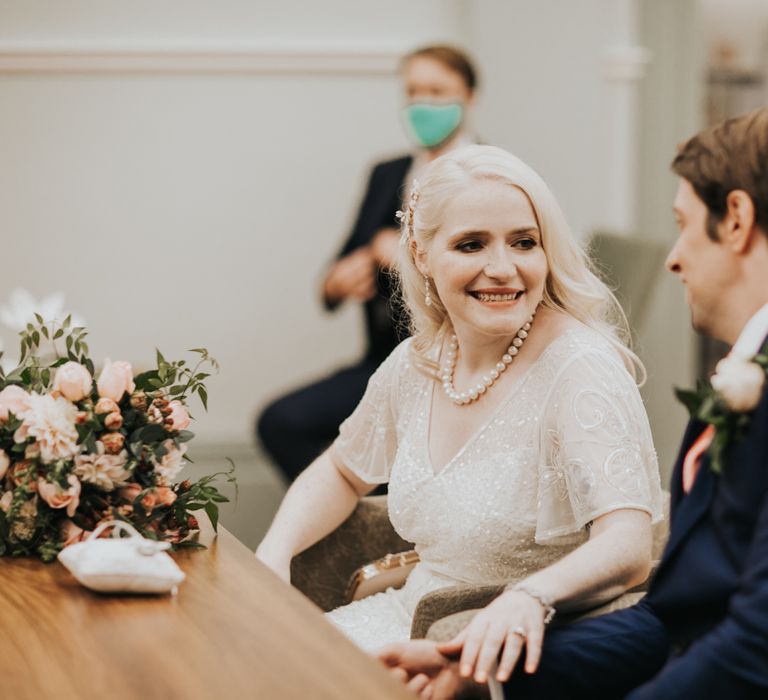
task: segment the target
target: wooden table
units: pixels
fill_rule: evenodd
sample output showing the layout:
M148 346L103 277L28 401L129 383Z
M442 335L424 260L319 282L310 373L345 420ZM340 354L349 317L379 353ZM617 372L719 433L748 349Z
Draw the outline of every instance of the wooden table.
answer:
M413 698L379 666L324 620L318 608L263 566L244 545L220 526L218 538L204 532L201 540L211 544L207 550L186 550L173 556L188 576L176 597L110 596L95 594L81 587L58 562L46 565L31 559L0 559L0 698L39 700L210 699L251 698L260 700L357 698L368 700Z

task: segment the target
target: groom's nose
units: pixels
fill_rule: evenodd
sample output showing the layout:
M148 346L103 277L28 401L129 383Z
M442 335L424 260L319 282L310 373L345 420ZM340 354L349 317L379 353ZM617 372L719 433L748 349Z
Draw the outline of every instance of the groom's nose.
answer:
M681 272L681 267L679 257L678 249L678 245L676 242L670 251L665 261L665 266L668 271L678 274Z

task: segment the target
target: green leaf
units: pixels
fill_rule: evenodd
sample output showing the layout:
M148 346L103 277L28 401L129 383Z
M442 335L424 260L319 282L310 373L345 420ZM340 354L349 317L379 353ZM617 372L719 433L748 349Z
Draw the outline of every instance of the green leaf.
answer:
M47 327L43 326L42 325L41 329L43 336L47 339L49 339L49 333Z
M176 438L179 443L187 442L194 438L194 433L188 430L181 430Z
M146 443L161 442L167 437L167 432L162 426L150 423L134 431L130 437L129 442L133 443L138 442Z
M208 410L207 402L208 398L207 390L203 386L199 386L198 390L198 394L205 410Z
M41 315L38 313L34 313L34 316L38 323L38 324L43 325L45 322Z
M152 370L145 372L138 375L133 379L137 388L144 391L152 390L154 387L150 384L150 380L157 379L157 370Z
M218 506L214 503L210 502L205 505L205 511L209 518L213 527L214 531L217 532L219 512Z
M696 391L678 388L674 388L675 394L680 402L685 406L692 418L698 414L702 401L701 398Z

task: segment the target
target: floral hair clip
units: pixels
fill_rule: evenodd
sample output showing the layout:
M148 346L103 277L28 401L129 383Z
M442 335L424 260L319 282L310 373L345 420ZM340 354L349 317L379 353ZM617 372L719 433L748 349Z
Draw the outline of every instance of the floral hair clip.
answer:
M412 184L407 206L404 211L400 210L396 212L396 217L401 224L402 232L400 242L401 245L406 245L409 239L413 238L413 223L415 207L418 201L420 192L418 183L415 179Z

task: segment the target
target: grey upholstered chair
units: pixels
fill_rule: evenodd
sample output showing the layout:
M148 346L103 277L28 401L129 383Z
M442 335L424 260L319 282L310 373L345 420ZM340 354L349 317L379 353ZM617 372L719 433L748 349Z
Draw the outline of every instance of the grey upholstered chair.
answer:
M375 560L391 554L410 550L411 545L398 536L392 527L386 510L386 496L363 498L355 511L338 529L294 559L291 566L292 583L321 608L326 611L347 603L351 599L350 582L356 570ZM503 585L458 585L435 591L424 596L417 606L411 630L411 638L448 639L467 624L476 610L485 606L501 593ZM642 597L647 584L641 584L613 601L596 609L562 617L563 622L582 617L602 614L634 604ZM659 557L666 540L667 532L666 522L654 529L654 560Z

